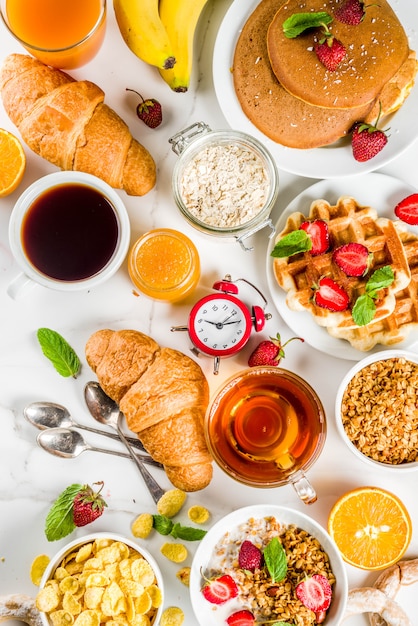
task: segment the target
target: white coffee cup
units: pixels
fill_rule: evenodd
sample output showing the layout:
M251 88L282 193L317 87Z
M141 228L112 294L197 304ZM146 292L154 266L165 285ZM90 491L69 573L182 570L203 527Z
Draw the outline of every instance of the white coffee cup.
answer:
M11 213L9 224L9 244L14 257L22 272L9 285L7 291L12 298L17 298L25 294L29 288L37 284L52 289L66 292L88 290L106 281L119 269L127 254L130 242L130 221L125 205L115 190L96 176L80 172L61 171L44 176L28 187L18 199ZM46 198L49 203L48 215L49 222L41 222L41 217ZM33 252L31 246L40 253L47 251L51 254L47 265L45 260L39 261L39 254ZM84 257L80 256L83 250L88 257L85 275L83 269ZM65 271L59 268L58 259L66 263ZM57 221L56 230L50 227L56 215ZM64 204L71 199L77 201L69 207ZM35 231L31 230L30 223L35 224ZM47 228L40 227L43 223L49 223ZM39 243L40 232L44 243ZM76 266L72 273L71 262ZM91 274L88 269L90 263L92 269Z

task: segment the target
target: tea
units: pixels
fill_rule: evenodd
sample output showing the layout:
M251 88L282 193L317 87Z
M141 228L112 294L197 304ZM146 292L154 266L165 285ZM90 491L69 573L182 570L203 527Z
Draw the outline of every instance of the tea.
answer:
M97 190L82 184L71 183L56 186L43 193L34 201L24 217L21 232L22 245L26 256L30 262L38 271L51 278L62 281L78 281L92 277L103 269L113 257L118 243L119 235L118 219L111 203Z
M73 0L69 2L54 0L5 0L6 7L5 12L8 25L11 31L33 55L45 63L56 67L67 68L79 67L90 60L97 52L104 38L106 5L105 0Z
M255 368L227 384L214 401L207 418L207 432L211 448L215 458L223 469L240 481L255 485L270 486L287 481L290 476L298 471L307 467L313 461L322 445L325 431L325 420L321 404L316 395L306 383L285 370L271 368L273 372Z

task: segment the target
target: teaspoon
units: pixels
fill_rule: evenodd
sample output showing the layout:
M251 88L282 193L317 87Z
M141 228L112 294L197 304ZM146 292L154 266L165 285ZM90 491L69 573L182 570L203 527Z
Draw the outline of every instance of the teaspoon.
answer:
M125 445L132 459L135 463L155 503L157 503L165 492L148 471L141 461L135 454L121 428L121 423L123 416L117 404L103 391L98 382L90 381L85 386L84 392L86 404L93 417L98 421L111 427L116 430L121 440Z
M121 440L117 434L94 428L78 423L73 419L67 408L59 404L45 401L46 402L34 402L25 407L23 412L26 419L37 428L41 430L59 427L68 428L75 427L119 441ZM136 439L128 437L131 445L143 451L145 451L140 441Z
M38 444L45 450L55 456L66 458L75 458L85 451L92 451L105 453L130 459L131 458L129 454L108 449L91 446L86 442L81 434L74 430L67 428L56 427L44 430L38 434L37 439Z

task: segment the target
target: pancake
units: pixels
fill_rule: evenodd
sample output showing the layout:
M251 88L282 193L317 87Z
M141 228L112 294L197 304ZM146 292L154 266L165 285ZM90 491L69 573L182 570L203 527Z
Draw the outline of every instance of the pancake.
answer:
M309 149L331 144L348 133L354 122L364 118L373 106L369 103L354 110L333 110L310 105L293 96L281 86L271 68L267 48L267 30L277 11L278 7L283 0L262 0L247 20L241 32L236 45L233 62L233 77L235 92L243 112L259 131L274 141L288 147L300 149Z
M386 0L367 3L364 20L357 26L345 25L334 19L329 26L330 31L346 46L347 54L336 71L330 72L321 64L312 48L321 29L309 29L297 37L290 39L283 34L283 22L293 14L314 11L326 11L332 16L336 8L346 0L289 0L280 6L268 29L267 40L268 53L274 74L285 89L295 96L312 105L334 109L358 108L374 101L382 90L385 84L389 82L409 56L408 38L396 15Z

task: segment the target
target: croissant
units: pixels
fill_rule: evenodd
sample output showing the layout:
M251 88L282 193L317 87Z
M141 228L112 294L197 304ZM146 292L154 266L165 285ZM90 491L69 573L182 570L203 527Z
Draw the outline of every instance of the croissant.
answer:
M85 351L87 362L95 373L104 392L117 402L126 419L129 430L135 432L149 454L164 465L167 476L174 486L185 491L196 491L208 486L212 477L212 459L206 445L203 422L209 398L209 386L200 366L192 359L179 351L161 347L150 337L138 331L132 330L115 331L107 329L95 332L87 342Z
M11 54L6 58L0 71L0 87L5 111L18 129L23 139L32 150L61 169L83 171L97 176L115 188L124 190L130 195L144 195L154 187L156 178L155 162L147 150L133 138L126 123L110 108L104 102L104 93L96 84L89 81L77 81L62 71L47 66L27 55Z

